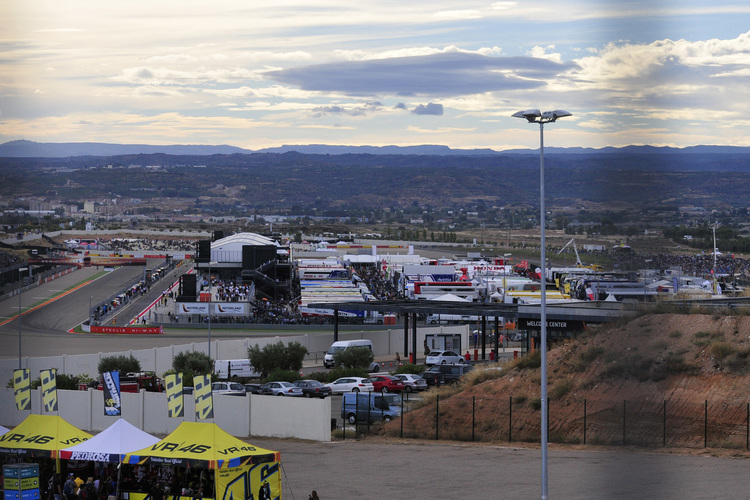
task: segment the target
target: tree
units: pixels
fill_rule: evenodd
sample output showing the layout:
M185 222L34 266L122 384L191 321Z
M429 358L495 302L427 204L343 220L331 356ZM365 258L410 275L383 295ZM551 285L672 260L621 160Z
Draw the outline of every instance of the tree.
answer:
M261 349L257 343L254 347L248 348L248 358L254 368L264 374L268 374L276 370L289 370L297 372L302 368L302 363L305 356L308 352L307 348L298 342L291 342L287 345L280 341L276 343L266 345Z
M130 372L141 372L141 367L140 362L131 355L129 356L120 355L118 356L113 356L103 357L98 364L98 373L100 374L111 371L118 371L123 374Z
M183 374L183 385L190 387L193 383L193 377L197 375L213 374L213 364L211 359L206 353L198 352L183 351L177 354L173 359L173 368L175 372Z
M367 347L352 347L334 353L333 358L334 358L333 363L334 367L341 366L352 368L359 368L368 369L374 358L372 350Z

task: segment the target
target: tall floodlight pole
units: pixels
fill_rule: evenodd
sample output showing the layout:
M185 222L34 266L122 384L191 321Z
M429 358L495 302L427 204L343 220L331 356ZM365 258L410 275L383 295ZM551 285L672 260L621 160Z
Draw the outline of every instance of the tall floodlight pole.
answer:
M546 310L546 263L545 240L545 196L543 124L554 122L559 118L573 115L569 112L560 110L541 112L537 109L515 112L512 117L524 118L530 123L538 123L540 130L540 213L541 235L541 299L540 312L541 316L540 337L541 367L541 410L542 414L541 427L542 471L542 500L548 500L548 431L547 376L547 333Z
M209 284L209 289L208 312L208 356L210 361L211 355L211 324L212 320L211 316L212 288L212 284L211 267L217 265L217 262L209 261L209 274L208 278Z
M23 287L23 278L22 273L28 269L26 268L18 268L19 278L18 298L19 296L18 310L18 369L22 369L22 327L21 322L22 310L21 295Z

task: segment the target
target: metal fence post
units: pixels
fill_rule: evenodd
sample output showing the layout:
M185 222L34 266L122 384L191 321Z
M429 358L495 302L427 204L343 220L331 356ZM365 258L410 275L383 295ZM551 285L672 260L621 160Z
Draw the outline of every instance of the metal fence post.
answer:
M475 396L473 396L472 399L472 442L474 442L475 438Z
M586 444L586 440L587 418L587 401L588 400L584 399L584 403L583 428L583 442L584 446Z
M746 437L746 449L750 451L750 403L747 403L747 416Z
M666 418L667 402L665 399L663 402L663 446L666 447Z
M622 444L625 445L626 443L626 400L624 400L623 403L623 417L622 438Z
M509 399L509 418L508 431L508 435L509 443L512 442L512 396L510 396Z
M404 395L402 391L401 396L401 408L400 429L400 436L403 440L403 436L404 416Z
M439 396L438 394L436 398L436 402L435 427L436 427L435 434L435 440L439 440Z
M704 448L708 447L707 446L707 430L708 424L707 426L708 408L708 404L707 400L705 400L704 413Z

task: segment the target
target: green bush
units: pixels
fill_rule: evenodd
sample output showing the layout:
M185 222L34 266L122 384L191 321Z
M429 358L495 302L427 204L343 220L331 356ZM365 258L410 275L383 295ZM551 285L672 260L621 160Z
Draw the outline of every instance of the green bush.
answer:
M117 356L111 356L103 357L98 364L98 373L100 374L112 371L119 371L121 375L130 372L141 372L141 365L139 361L131 355L129 356L119 355Z
M302 377L298 371L286 370L281 370L277 369L270 372L268 376L265 380L267 382L278 381L282 381L293 382L302 379Z
M285 344L282 340L275 343L266 345L261 349L258 344L252 347L248 348L248 358L255 369L263 374L269 374L274 371L283 370L298 372L301 370L304 358L308 351L300 342L292 342Z
M341 366L352 368L360 368L367 370L374 359L374 355L371 349L367 347L351 347L346 349L335 352L333 356L333 363L334 367Z
M183 386L188 387L193 387L193 376L200 375L213 374L213 365L212 361L207 354L200 352L194 352L184 351L177 354L173 359L173 368L175 372L183 374Z
M411 363L407 363L398 367L393 373L398 374L420 374L425 371L425 366Z

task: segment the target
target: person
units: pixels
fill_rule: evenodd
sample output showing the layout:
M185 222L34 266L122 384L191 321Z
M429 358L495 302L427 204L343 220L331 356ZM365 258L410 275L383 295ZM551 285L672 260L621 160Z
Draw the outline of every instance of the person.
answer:
M84 481L79 477L81 476L76 476L74 480L75 486L74 494L74 498L80 498L80 493L81 487L84 483Z
M465 353L464 358L467 363L471 361L471 356L469 351L467 349L466 355Z
M260 488L258 492L258 500L271 500L271 495L270 486L268 482L269 481L264 481Z
M316 490L313 490L311 494L309 496L309 500L319 500L318 494L317 494Z
M69 473L67 479L64 484L63 489L63 493L65 500L74 500L75 496L76 486L73 473Z
M491 350L489 354L489 358L490 362L494 361L495 359L495 354L494 350L495 349Z
M400 356L398 352L396 352L395 357L395 361L398 363L400 363Z

